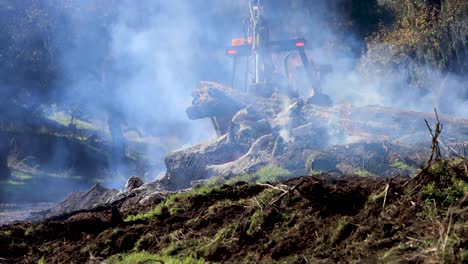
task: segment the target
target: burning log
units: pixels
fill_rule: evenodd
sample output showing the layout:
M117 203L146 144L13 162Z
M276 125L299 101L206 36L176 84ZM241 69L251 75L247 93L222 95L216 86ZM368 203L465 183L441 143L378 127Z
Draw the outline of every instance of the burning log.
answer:
M434 117L429 113L402 110L380 106L371 106L353 107L349 105L338 105L331 107L314 105L309 101L288 98L279 94L274 94L269 98L247 94L210 82L202 82L200 88L194 92L193 104L186 110L190 119L211 118L216 119L218 134L222 135L217 140L169 154L166 159L167 173L163 181L167 183L172 182L182 187L190 187L190 181L203 179L215 175L227 175L252 172L270 163L274 163L291 171L294 176L307 173L311 170L337 170L342 172L351 173L361 169L373 174L391 173L390 164L404 159L412 166L417 168L420 164L421 158L408 160L408 156L424 148L430 139L427 135L424 120L433 121ZM461 142L467 141L468 119L459 117L439 116L440 121L444 124L444 141ZM329 164L323 168L319 164Z
M283 97L266 98L254 96L250 96L233 89L211 82L201 82L200 88L194 91L192 105L185 111L190 119L194 119L213 118L220 129L220 135L226 134L230 122L235 114L239 111L249 106L253 107L257 113L261 113L267 117L272 118L283 108L281 103L287 98Z
M434 121L432 114L412 111L406 111L388 107L376 106L353 107L349 105L338 105L333 107L319 106L300 100L293 100L278 94L268 98L245 94L219 84L208 82L202 82L200 88L193 93L194 99L187 111L188 116L192 119L210 118L212 117L225 120L221 127L227 128L233 116L243 108L249 107L267 119L273 127L286 127L293 129L313 122L316 126L327 126L331 129L340 130L349 136L356 136L366 138L394 140L412 134L424 132L425 126L424 120ZM460 136L464 135L468 129L468 118L445 116L441 115L439 120L446 125L446 136L463 140ZM225 128L222 134L228 133Z

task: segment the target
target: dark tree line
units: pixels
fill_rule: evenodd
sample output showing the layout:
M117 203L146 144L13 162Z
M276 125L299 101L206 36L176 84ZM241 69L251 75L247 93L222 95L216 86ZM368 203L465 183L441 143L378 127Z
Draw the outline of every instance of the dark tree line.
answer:
M80 1L39 1L35 0L15 1L3 1L0 5L0 46L0 57L2 61L0 68L0 74L1 96L3 103L14 103L19 102L28 106L36 106L42 104L60 103L64 101L62 96L67 89L71 89L68 85L74 81L81 79L94 79L101 82L103 71L108 70L108 44L110 25L112 21L112 5L105 1L94 1L87 3ZM85 102L87 98L81 98L77 99ZM76 93L81 96L86 93ZM96 87L92 87L95 92Z
M0 104L1 120L4 124L10 121L18 123L17 113L25 110L27 114L20 118L26 123L33 122L43 117L41 110L54 104L62 110L70 112L80 109L84 112L92 106L92 99L109 93L111 84L105 80L106 74L112 70L112 65L109 61L109 47L110 25L112 21L113 10L110 1L60 1L56 0L48 1L27 0L21 1L12 1L0 1ZM4 131L0 131L0 176L4 177L8 175L7 158L9 154L11 135ZM101 111L113 111L112 104L104 102ZM86 80L89 85L77 86L70 85L81 80Z
M382 6L391 11L395 18L395 22L387 26L383 26L369 37L368 50L363 60L363 70L372 74L376 71L396 72L405 77L409 87L418 92L422 96L431 93L436 95L435 104L442 112L449 113L455 111L457 107L454 103L456 101L460 103L468 99L468 92L466 88L466 76L468 69L468 0L386 0L381 2ZM401 87L399 91L394 91L395 96L405 91L406 87Z
M152 1L132 1L100 0L94 1L64 0L6 0L0 2L0 110L3 121L15 107L28 108L32 113L52 104L75 115L77 110L84 115L91 113L106 116L114 141L117 152L122 152L123 146L122 124L126 122L124 113L112 95L120 91L122 82L128 77L125 58L112 57L112 31L121 11L131 5L139 14L127 22L130 28L145 26L159 11L164 2ZM421 64L430 64L447 73L467 74L467 23L468 5L466 0L379 0L338 0L326 1L298 0L273 0L265 1L270 13L272 25L279 32L293 33L297 29L310 34L305 36L313 42L319 42L311 28L323 28L324 25L312 25L307 23L327 23L327 27L335 31L356 36L362 42L352 48L359 54L367 47L365 40L371 36L371 43L382 43L396 47L387 61L391 68L401 62L397 59L406 55ZM194 48L223 49L222 42L236 36L225 36L221 30L209 30L212 25L242 28L242 17L246 15L242 5L226 1L231 7L226 9L216 1L196 0L190 2L194 11L200 14L198 18L201 26L205 28L195 35ZM215 52L208 53L198 52L195 59L201 63L193 70L205 77L224 74L212 65L217 56ZM306 17L294 21L293 28L289 23L294 9L302 9ZM8 151L8 138L0 137L0 156ZM369 58L382 46L370 45ZM0 174L7 169L5 159L0 160ZM374 63L379 63L379 58L375 58ZM320 15L320 21L313 19Z

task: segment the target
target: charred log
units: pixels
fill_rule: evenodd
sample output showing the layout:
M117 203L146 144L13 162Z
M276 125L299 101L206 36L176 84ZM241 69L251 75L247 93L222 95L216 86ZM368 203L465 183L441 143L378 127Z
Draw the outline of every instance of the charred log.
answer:
M432 122L434 118L433 114L411 111L407 111L381 106L371 106L355 107L348 105L327 106L329 104L318 105L311 100L291 99L275 94L268 98L247 94L209 82L202 82L200 88L194 94L193 105L186 111L191 119L216 117L218 130L222 130L222 136L211 142L171 153L166 158L167 173L162 183L172 189L176 186L188 187L191 181L198 180L215 175L233 175L253 172L270 163L274 163L288 170L294 175L301 175L318 171L338 171L344 173L359 173L367 175L401 173L409 173L424 162L425 154L419 151L424 148L431 139L427 135L424 119ZM443 140L450 144L467 141L465 133L468 129L468 119L459 117L439 116L440 120L444 125L445 132ZM401 172L391 167L400 162L404 168ZM217 117L221 115L226 119L221 123ZM417 156L417 159L408 159L408 156Z

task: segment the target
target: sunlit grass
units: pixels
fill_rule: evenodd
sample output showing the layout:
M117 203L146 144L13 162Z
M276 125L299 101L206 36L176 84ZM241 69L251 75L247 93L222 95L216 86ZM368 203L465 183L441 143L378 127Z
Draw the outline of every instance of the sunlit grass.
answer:
M71 176L66 173L51 173L40 171L29 171L17 170L13 169L11 179L7 180L0 181L0 185L14 186L31 184L29 183L33 182L37 182L39 180L49 178L64 179L68 179L72 181L78 182L83 180L84 178L83 176L75 175ZM99 178L94 178L91 182L100 183L104 182L104 180Z
M66 114L66 113L60 111L56 111L49 115L48 118L57 122L65 126L69 126L71 122L72 118L71 116ZM74 118L74 123L78 129L99 130L103 130L105 129L99 127L96 125L86 121L81 120Z
M8 184L11 185L22 185L26 184L26 183L22 181L9 180L5 182Z
M33 177L32 175L26 172L20 171L14 171L14 173L12 175L15 179L22 180L22 181L32 179Z
M156 255L145 252L136 252L128 254L121 254L113 256L103 262L106 263L120 263L124 264L143 263L155 263L176 264L200 264L207 263L202 259L200 259L194 256L190 256L179 258L174 256Z
M210 186L206 186L206 185L199 188L189 190L189 191L174 193L170 194L165 200L149 211L145 213L141 213L136 215L128 215L124 221L131 222L140 220L145 221L153 218L163 213L164 209L173 209L172 212L175 212L179 210L174 210L173 206L177 203L183 200L189 200L196 196L203 196L211 193L216 187ZM181 209L180 207L176 209Z
M280 181L285 180L291 177L291 172L275 164L269 164L252 173L246 174L242 174L232 177L218 176L212 177L206 181L206 186L215 186L225 184L233 184L237 182L260 183L270 182L272 183Z
M61 173L55 172L37 171L39 172L27 172L19 170L13 170L12 173L13 177L23 180L29 180L35 177L42 177L61 178L65 178L75 180L82 180L84 176L74 175L70 175L66 172ZM16 176L18 175L23 175L21 176Z

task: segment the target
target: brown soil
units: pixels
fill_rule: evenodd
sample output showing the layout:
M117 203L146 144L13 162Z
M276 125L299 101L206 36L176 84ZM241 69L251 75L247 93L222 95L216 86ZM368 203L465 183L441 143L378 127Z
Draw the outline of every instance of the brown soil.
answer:
M274 186L240 183L213 188L207 193L180 196L149 219L129 222L118 221L110 208L97 212L83 212L73 215L62 221L50 221L36 224L22 223L0 227L0 258L4 258L7 263L35 263L42 258L48 263L76 262L83 263L91 259L104 260L110 256L133 250L184 257L193 254L208 261L244 263L253 262L270 263L276 261L287 263L346 263L350 262L373 263L428 263L468 261L468 193L461 194L449 206L437 199L428 200L420 193L424 187L417 181L399 177L391 180L384 208L383 203L388 179L322 175L322 176L297 178ZM286 194L274 188L290 189ZM124 210L123 217L128 214Z

